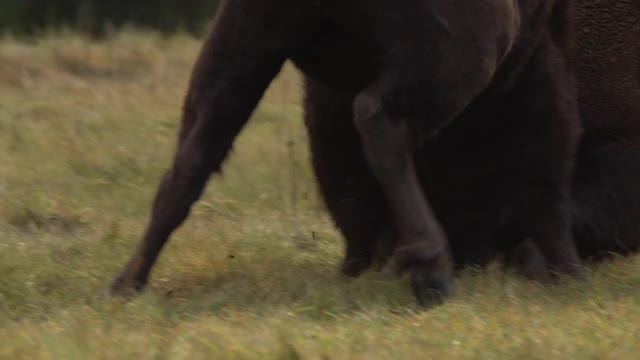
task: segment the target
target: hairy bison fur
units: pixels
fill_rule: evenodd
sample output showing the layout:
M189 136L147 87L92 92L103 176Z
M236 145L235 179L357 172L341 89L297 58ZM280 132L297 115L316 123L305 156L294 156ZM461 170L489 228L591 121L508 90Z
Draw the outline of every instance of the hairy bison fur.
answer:
M370 265L377 245L387 245L399 270L408 272L417 301L426 304L443 299L453 283L453 258L476 262L492 254L488 245L507 238L510 245L530 241L544 259L545 267L580 277L580 262L571 229L571 181L581 129L572 73L568 70L564 55L570 42L570 0L411 0L398 4L385 0L225 0L199 57L186 98L175 160L159 187L146 233L130 261L111 286L114 291L141 290L160 251L172 232L186 219L193 203L199 198L211 174L219 169L235 138L285 60L291 59L305 75L307 87L306 119L311 135L314 166L329 208L347 241L345 273L356 274Z
M575 43L570 52L570 59L577 79L580 113L585 128L578 151L576 171L573 180L573 199L571 204L572 227L580 255L584 259L597 261L612 255L627 255L637 252L640 247L640 25L640 1L624 0L605 2L590 0L576 0L573 21L575 25ZM537 267L524 266L526 275L537 274L541 262L534 262ZM528 257L539 257L534 247L529 247Z
M572 180L570 215L572 229L581 259L600 260L611 254L626 255L637 251L640 246L640 40L640 3L632 0L605 2L577 0L568 20L558 22L560 26L575 26L575 37L564 38L565 48L577 79L580 113L584 129L576 158L576 168ZM504 166L504 158L513 157L512 161L519 161L518 142L507 144L513 133L507 129L513 118L490 122L469 122L463 116L417 152L416 161L422 185L438 218L444 224L456 266L471 264L483 265L499 255L506 255L507 264L518 266L529 278L548 279L546 260L534 240L513 233L510 206L512 181L504 174L512 170ZM366 165L360 161L360 168L346 165L347 160L338 160L335 167L330 167L332 160L326 155L333 153L336 159L344 157L340 146L351 146L347 156L358 157L357 138L352 129L331 133L332 119L350 116L338 111L346 105L317 83L310 83L306 99L307 125L312 144L316 172L323 194L331 212L357 256L345 259L344 271L356 275L374 261L384 262L394 247L394 227L389 221L386 205L376 184ZM367 225L351 219L364 213L371 215ZM503 103L480 116L496 118L491 112L503 111ZM335 136L351 131L351 138ZM378 244L370 246L371 238Z

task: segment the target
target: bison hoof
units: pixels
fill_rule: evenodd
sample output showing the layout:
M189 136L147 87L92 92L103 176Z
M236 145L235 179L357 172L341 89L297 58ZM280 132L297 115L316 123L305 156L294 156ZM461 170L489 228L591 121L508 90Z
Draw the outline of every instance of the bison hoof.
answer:
M566 260L560 264L556 265L551 264L544 255L536 243L529 239L526 239L508 254L506 260L506 267L515 266L519 273L528 279L542 283L552 283L556 282L558 276L567 276L579 280L587 280L587 275L586 270L578 264L575 264L576 261Z
M125 274L121 274L112 281L110 288L110 292L112 296L116 296L129 297L134 296L140 293L144 288L146 284L144 281L138 281L133 279Z
M453 285L453 280L451 272L446 270L434 270L429 267L417 266L410 270L410 282L413 293L419 305L425 308L436 306L442 304L446 298L450 295Z
M570 264L565 264L553 267L552 271L561 276L567 276L573 279L581 281L586 281L588 278L586 269L582 266L577 264L573 264L569 263Z
M417 242L412 244L401 247L397 249L394 257L397 268L399 272L409 271L411 287L418 303L424 307L428 307L441 304L444 300L451 292L453 285L453 270L448 253L443 247L436 248L430 247L428 242Z
M537 281L541 283L549 283L553 280L548 269L548 264L544 256L537 245L532 240L525 240L513 250L508 259L521 275L530 280Z

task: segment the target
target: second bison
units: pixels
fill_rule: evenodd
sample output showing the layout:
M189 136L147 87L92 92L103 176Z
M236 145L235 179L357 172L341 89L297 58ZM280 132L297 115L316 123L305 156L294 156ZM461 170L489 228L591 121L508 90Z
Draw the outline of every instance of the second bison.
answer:
M576 0L574 11L569 13L570 22L559 23L575 27L575 43L566 49L571 67L576 72L580 112L584 130L576 156L576 168L571 182L572 190L571 201L557 206L567 206L573 235L581 257L585 259L600 259L610 254L627 254L637 251L640 243L640 2L632 0L609 2ZM523 231L515 206L519 200L518 177L528 173L556 150L522 140L533 129L522 126L520 118L542 117L535 109L541 98L527 89L523 93L529 108L514 100L518 92L512 92L499 100L470 107L439 135L416 150L415 160L420 183L446 232L456 265L483 264L505 253L507 262L519 266L530 278L545 279L549 276L545 258L531 231ZM315 81L307 80L306 121L312 147L315 170L324 196L334 220L345 235L348 252L342 271L355 276L376 261L385 261L395 247L396 227L389 219L391 209L365 160L355 127L343 119L350 118L349 99ZM532 189L527 196L533 198L545 195ZM514 106L513 112L505 114L505 109ZM522 156L529 150L529 159Z

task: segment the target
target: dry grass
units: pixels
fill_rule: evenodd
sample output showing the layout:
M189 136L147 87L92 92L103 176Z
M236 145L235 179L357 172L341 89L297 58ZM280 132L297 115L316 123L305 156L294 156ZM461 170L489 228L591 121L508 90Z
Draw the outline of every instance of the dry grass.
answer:
M183 93L200 42L183 36L163 38L150 34L126 33L96 45L70 34L53 36L29 45L9 39L0 40L0 293L0 359L118 359L277 358L290 359L453 358L457 359L540 358L633 359L640 350L640 261L636 258L620 260L594 268L591 281L543 287L491 269L485 272L469 271L458 282L458 291L448 304L428 312L417 311L404 281L382 274L370 274L349 283L335 273L342 254L342 243L320 203L309 167L299 101L299 80L290 67L285 70L238 141L232 158L225 166L225 177L216 177L186 225L175 236L161 258L146 294L127 304L104 295L107 284L130 253L145 224L151 197L172 153ZM286 142L294 141L293 161ZM294 192L296 211L291 211Z

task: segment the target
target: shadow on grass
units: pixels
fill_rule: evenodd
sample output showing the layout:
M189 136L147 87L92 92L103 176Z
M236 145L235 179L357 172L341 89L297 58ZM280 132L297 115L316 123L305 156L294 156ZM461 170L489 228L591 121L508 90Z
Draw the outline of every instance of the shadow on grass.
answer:
M199 312L222 313L228 309L260 313L284 309L315 319L327 319L356 312L385 311L398 312L419 310L409 290L406 278L384 273L367 273L356 279L346 277L338 273L336 265L315 261L287 261L283 258L269 258L267 262L255 263L238 263L223 271L209 275L181 273L161 282L152 281L146 295L153 297L160 305L185 311L192 315ZM590 267L591 275L587 281L577 281L564 278L554 284L546 285L526 280L497 266L486 268L467 268L458 275L455 293L448 303L467 304L531 303L546 306L577 306L599 301L613 301L624 298L640 298L640 276L637 272L638 258L631 257L607 261Z
M339 273L336 265L310 260L299 260L287 261L283 258L270 258L260 263L240 263L231 265L225 270L208 274L193 274L185 273L177 274L164 281L151 280L147 293L166 306L177 307L185 307L193 315L193 311L218 312L228 309L255 312L272 311L276 309L285 309L314 318L330 318L335 315L381 308L414 307L414 301L409 292L407 281L394 275L382 273L368 273L358 278L349 278Z

